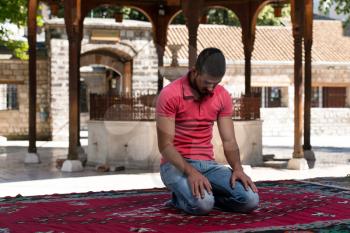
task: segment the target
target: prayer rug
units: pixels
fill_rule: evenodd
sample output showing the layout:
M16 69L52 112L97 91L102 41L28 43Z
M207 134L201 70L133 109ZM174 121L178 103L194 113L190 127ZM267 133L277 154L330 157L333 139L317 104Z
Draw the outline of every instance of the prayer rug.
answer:
M319 184L327 186L339 187L341 188L350 189L350 174L349 174L345 177L322 177L303 180L311 183Z
M294 181L267 181L258 183L260 199L260 207L251 214L224 212L214 209L208 216L191 216L163 204L171 197L169 193L164 189L98 192L63 194L24 197L20 196L0 198L0 233L33 232L48 232L52 233L65 232L156 232L256 232L330 232L350 232L350 190L310 183Z

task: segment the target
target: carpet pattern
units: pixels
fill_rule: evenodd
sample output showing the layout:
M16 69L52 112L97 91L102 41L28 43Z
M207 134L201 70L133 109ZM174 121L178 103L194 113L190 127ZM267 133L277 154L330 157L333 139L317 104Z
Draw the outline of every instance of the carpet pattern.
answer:
M349 174L345 177L323 177L315 178L304 180L304 181L322 185L329 186L337 187L350 190L350 174Z
M267 182L257 182L261 201L259 209L250 214L223 212L215 209L208 216L190 216L178 210L163 205L170 197L169 193L163 189L123 191L116 191L66 194L25 197L20 196L0 198L0 233L17 232L48 232L52 233L63 232L208 232L294 232L299 230L309 232L350 232L350 190L309 183L293 181L271 181Z

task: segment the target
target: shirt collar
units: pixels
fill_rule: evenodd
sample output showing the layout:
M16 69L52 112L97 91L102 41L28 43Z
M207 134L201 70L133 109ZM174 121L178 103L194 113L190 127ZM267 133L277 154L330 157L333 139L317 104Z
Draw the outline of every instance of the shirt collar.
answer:
M190 77L190 72L192 71L189 71L183 78L182 82L183 98L185 99L194 98L194 95L193 95L189 81Z

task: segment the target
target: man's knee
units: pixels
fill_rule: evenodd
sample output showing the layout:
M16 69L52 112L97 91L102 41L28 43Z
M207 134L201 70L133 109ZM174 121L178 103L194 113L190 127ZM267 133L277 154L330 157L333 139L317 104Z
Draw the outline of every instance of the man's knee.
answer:
M242 208L242 212L248 213L258 208L259 204L259 196L258 194L253 192L250 190L246 192L245 199L244 203L245 203L244 207Z
M217 203L220 208L226 209L230 211L246 213L249 213L258 208L259 204L259 197L257 193L255 193L249 189L248 191L244 191L239 194L239 196L225 197L221 197L217 198Z
M206 191L203 199L201 198L193 198L193 200L189 203L188 207L190 207L185 211L191 214L198 215L203 215L207 214L213 209L214 205L215 202L214 197L212 194L208 194Z

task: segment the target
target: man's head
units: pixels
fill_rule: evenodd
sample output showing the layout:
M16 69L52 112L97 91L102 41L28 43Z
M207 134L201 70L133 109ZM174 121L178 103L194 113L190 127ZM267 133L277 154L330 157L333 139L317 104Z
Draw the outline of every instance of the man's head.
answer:
M219 49L215 48L206 48L200 53L197 59L193 73L192 85L195 90L202 96L208 95L212 93L215 87L222 79L225 73L226 68L226 64L224 55Z

